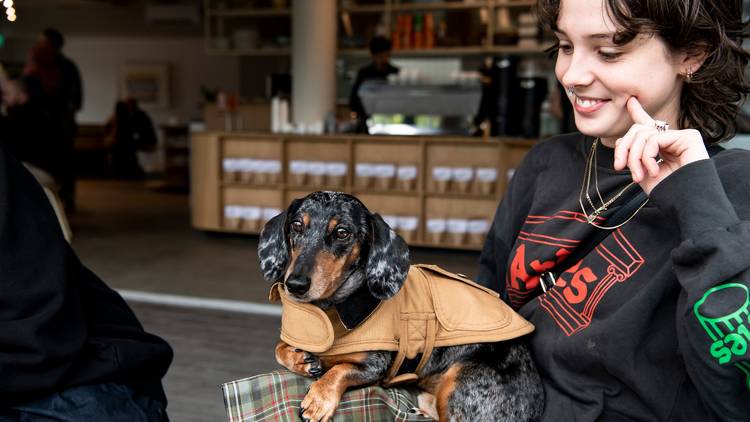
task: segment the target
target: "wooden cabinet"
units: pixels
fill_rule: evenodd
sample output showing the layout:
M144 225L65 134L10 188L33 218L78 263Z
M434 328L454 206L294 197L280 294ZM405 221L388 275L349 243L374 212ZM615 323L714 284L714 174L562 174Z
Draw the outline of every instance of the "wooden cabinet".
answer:
M457 0L424 2L395 0L339 0L338 5L339 26L338 47L340 54L368 56L367 42L376 34L386 32L394 41L394 55L418 56L427 55L527 54L541 54L547 46L534 42L524 42L534 37L536 22L529 22L529 13L535 9L536 0ZM204 29L207 51L214 54L257 56L290 55L291 48L291 0L205 0ZM529 29L533 33L529 39Z
M479 250L510 175L534 141L515 139L433 138L324 135L318 136L207 132L193 135L191 141L191 202L193 227L203 230L258 234L266 221L286 208L292 200L318 190L344 191L357 196L370 210L381 214L411 245Z

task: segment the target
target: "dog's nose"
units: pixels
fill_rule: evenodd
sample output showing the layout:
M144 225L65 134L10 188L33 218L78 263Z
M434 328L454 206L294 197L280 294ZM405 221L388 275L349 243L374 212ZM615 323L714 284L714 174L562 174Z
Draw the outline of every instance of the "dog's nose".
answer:
M309 290L311 282L309 277L306 275L297 275L293 274L284 282L288 291L293 294L300 295L305 293Z

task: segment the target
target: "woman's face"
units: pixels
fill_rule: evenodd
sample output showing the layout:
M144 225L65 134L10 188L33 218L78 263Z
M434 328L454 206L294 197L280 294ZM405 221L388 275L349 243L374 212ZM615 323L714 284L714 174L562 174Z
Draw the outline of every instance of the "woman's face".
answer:
M653 118L668 121L673 128L677 128L682 80L680 74L686 73L680 55L670 53L665 43L656 36L640 35L626 45L618 46L612 42L616 27L608 15L602 0L562 0L557 25L556 35L561 43L555 69L557 78L566 88L572 87L574 92L567 95L573 105L576 125L583 134L601 138L608 145L612 146L615 140L625 134L633 123L627 112L626 103L634 95Z

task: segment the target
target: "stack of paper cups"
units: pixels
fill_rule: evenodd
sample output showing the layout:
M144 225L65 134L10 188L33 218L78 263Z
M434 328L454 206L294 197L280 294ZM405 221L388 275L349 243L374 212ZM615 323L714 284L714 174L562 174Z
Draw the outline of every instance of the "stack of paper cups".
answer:
M416 237L419 221L418 217L414 216L402 216L398 217L397 228L398 226L397 233L408 243L413 241Z
M444 167L438 166L432 168L432 176L434 189L436 192L443 193L448 191L450 182L452 175L452 171L450 167Z
M468 227L468 219L452 218L447 220L448 242L456 246L464 244L467 231Z
M432 218L426 220L427 241L433 244L439 244L443 242L443 236L446 230L447 221L445 219L437 218Z
M497 179L497 169L490 167L481 167L476 169L476 192L485 195L489 195L494 193Z
M416 185L417 169L416 165L399 165L397 171L397 184L399 189L405 191L413 191Z

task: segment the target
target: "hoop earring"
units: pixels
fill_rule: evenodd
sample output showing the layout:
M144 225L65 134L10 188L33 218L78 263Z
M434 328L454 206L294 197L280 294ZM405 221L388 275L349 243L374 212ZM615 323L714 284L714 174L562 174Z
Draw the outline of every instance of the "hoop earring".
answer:
M685 77L687 82L692 82L694 75L694 73L691 66L689 66L686 70L686 72Z

